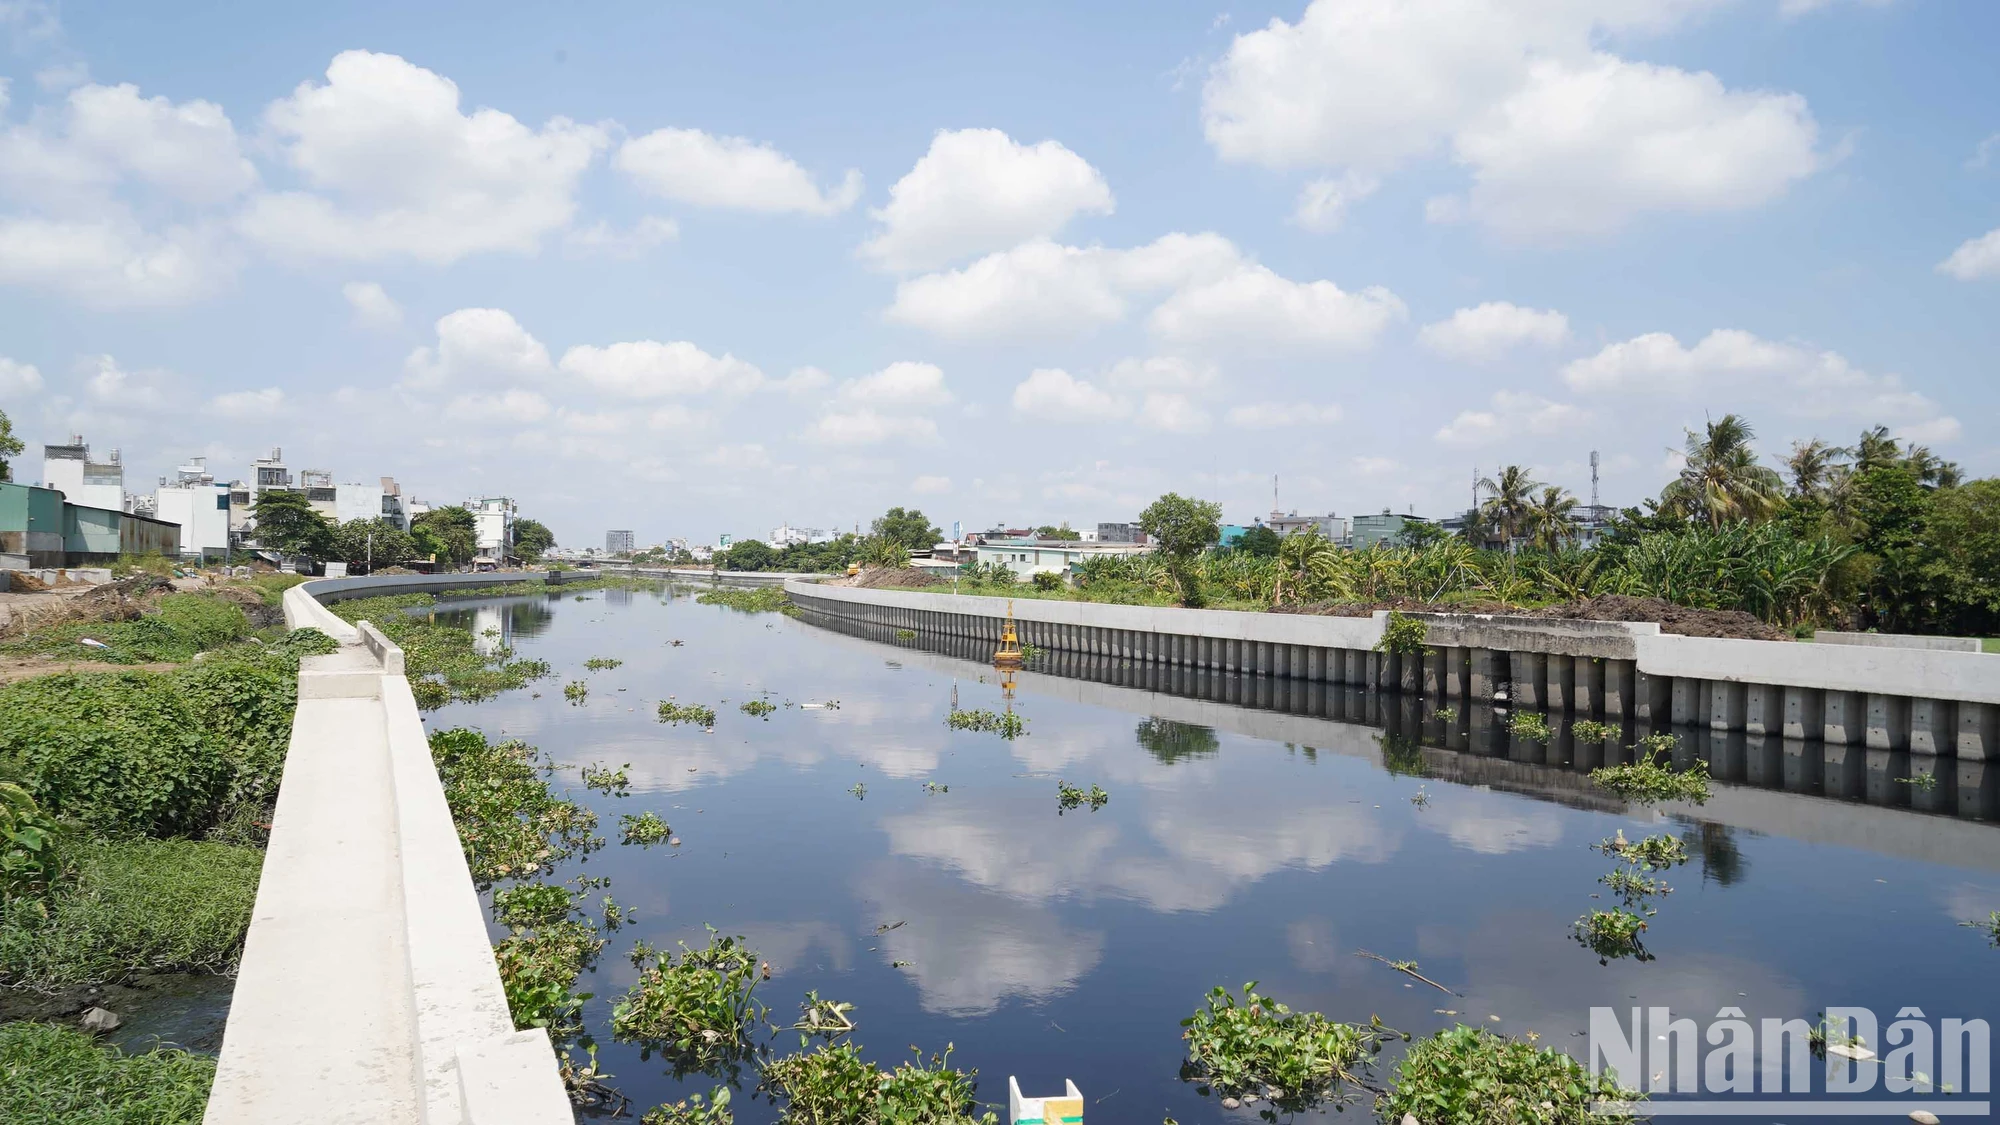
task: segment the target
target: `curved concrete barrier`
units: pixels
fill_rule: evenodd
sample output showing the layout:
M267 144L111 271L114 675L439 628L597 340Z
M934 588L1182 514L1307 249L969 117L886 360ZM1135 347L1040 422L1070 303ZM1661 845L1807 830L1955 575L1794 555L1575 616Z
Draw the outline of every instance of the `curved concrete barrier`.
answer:
M262 1125L273 1122L388 1122L421 1125L567 1125L574 1117L545 1031L515 1031L487 936L485 920L432 759L399 648L369 623L349 627L318 599L500 585L544 576L490 574L323 579L286 590L283 607L290 627L317 627L342 643L339 652L302 661L298 704L257 897L205 1120L210 1125Z

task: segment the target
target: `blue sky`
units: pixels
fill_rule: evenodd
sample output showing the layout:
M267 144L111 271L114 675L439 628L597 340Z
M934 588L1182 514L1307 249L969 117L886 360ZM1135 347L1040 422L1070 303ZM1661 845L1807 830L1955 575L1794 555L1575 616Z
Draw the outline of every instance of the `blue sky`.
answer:
M0 152L0 403L30 443L79 432L145 483L192 454L232 477L269 446L348 481L391 475L430 501L506 493L577 545L629 526L644 540L858 523L899 502L965 524L1121 520L1167 489L1217 499L1238 520L1268 509L1272 473L1287 509L1440 513L1464 503L1471 474L1516 462L1583 494L1589 450L1602 451L1606 502L1633 503L1665 482L1684 428L1731 409L1748 415L1772 458L1806 436L1845 441L1878 420L1985 475L2000 469L1993 357L2000 349L2000 82L1991 61L2000 9L1970 0L1298 0L1278 5L801 5L397 6L49 5L0 0L7 98Z

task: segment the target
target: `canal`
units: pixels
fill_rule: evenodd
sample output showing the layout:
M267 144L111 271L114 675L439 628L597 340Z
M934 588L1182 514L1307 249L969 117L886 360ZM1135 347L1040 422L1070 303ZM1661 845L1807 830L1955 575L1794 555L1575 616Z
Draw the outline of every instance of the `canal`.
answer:
M2000 1009L1999 950L1967 922L2000 908L2000 842L1990 778L1958 765L1926 784L1908 756L1688 739L1716 763L1715 799L1684 816L1627 805L1590 785L1568 748L1457 747L1465 727L1398 710L1392 697L1308 699L1251 678L1148 680L1128 667L1056 663L1003 680L970 652L922 649L915 639L699 604L684 591L601 590L453 604L437 615L557 669L532 688L430 713L429 727L473 726L543 747L612 842L570 872L610 877L609 894L637 915L614 933L584 991L601 1064L638 1112L715 1084L703 1075L680 1080L609 1035L609 1007L637 975L625 953L638 938L664 948L705 943L707 926L744 937L772 969L756 995L788 1026L807 990L854 1004L855 1040L880 1064L954 1045L953 1063L979 1069L981 1101L1003 1105L1010 1073L1030 1095L1080 1085L1089 1121L1195 1122L1237 1117L1180 1080L1180 1025L1212 987L1246 982L1294 1007L1425 1034L1463 1021L1583 1054L1591 1007L1665 1006L1704 1025L1726 1007L1759 1018L1808 1019L1832 1004L1980 1019ZM1619 832L1675 834L1690 850L1643 937L1649 960L1600 958L1571 937L1572 922L1611 897L1598 880L1612 865L1590 846ZM679 846L618 845L618 815L649 810L669 822ZM952 706L1021 714L1023 737L947 729ZM593 763L628 769L630 796L585 791L577 771ZM713 730L656 721L664 699L714 707ZM1104 807L1058 811L1058 781L1108 792ZM771 1121L777 1111L743 1088L733 1106L740 1121ZM1359 953L1419 964L1436 989ZM755 698L779 704L765 719L738 710ZM568 681L589 684L580 705L564 699ZM783 1031L773 1049L796 1050L797 1033ZM585 670L591 657L622 661L610 670Z

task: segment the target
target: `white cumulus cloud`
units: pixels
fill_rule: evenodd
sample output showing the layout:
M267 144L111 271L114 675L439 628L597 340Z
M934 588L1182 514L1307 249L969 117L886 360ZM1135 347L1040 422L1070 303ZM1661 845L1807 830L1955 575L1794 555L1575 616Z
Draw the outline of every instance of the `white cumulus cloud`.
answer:
M1486 302L1475 307L1458 309L1447 319L1426 325L1419 332L1419 344L1440 355L1463 360L1489 360L1522 345L1556 347L1569 338L1568 320L1561 312L1521 307L1507 302Z
M1373 194L1381 184L1376 177L1357 172L1349 172L1341 176L1320 178L1307 184L1299 195L1293 217L1294 222L1305 229L1323 233L1337 230L1343 225L1347 210L1355 203Z
M447 314L436 323L437 345L417 347L405 360L405 384L415 387L437 387L449 382L542 381L554 370L546 347L525 330L511 314L501 309L467 308Z
M936 422L926 417L885 414L866 408L858 410L828 414L815 421L808 429L807 436L811 439L825 444L839 446L864 446L896 441L912 443L932 443L938 439Z
M1136 420L1141 427L1171 433L1197 433L1207 431L1210 421L1208 413L1188 396L1172 392L1155 392L1147 395L1141 404Z
M1969 240L1961 245L1937 267L1939 271L1960 280L1969 281L1992 277L2000 277L2000 227L1979 237Z
M1268 429L1329 424L1339 421L1344 413L1337 404L1327 404L1266 402L1239 405L1230 409L1226 419L1231 426L1249 429Z
M1579 425L1589 419L1587 412L1573 404L1559 403L1526 392L1500 391L1493 394L1490 409L1462 411L1434 434L1437 441L1457 445L1482 445L1499 439L1550 435Z
M515 388L496 393L467 394L454 397L445 405L444 416L450 420L478 424L527 424L540 421L553 413L549 402L539 393Z
M1161 339L1176 344L1221 344L1260 349L1289 347L1355 349L1368 347L1389 324L1405 316L1405 305L1389 290L1376 286L1350 293L1329 281L1295 282L1259 265L1249 265L1228 276L1181 288L1153 311L1148 326Z
M486 251L532 252L546 235L565 228L574 217L579 179L609 141L604 129L556 117L537 130L492 107L462 113L456 83L398 56L351 49L331 60L324 85L308 81L266 109L265 123L283 159L310 190L268 193L254 198L238 223L248 236L281 253L357 260L405 256L440 265Z
M938 131L925 155L891 187L888 205L871 213L881 228L861 249L863 256L885 268L896 270L932 269L969 256L1010 247L1030 239L1051 236L1079 213L1111 213L1115 200L1102 175L1083 158L1053 139L1024 146L996 128Z
M1599 43L1668 29L1724 0L1538 0L1313 0L1295 24L1280 19L1236 37L1203 86L1205 136L1223 160L1330 171L1302 196L1299 221L1336 214L1347 193L1327 188L1352 175L1363 185L1440 149L1448 149L1473 178L1470 196L1434 206L1434 217L1469 217L1517 238L1558 237L1607 231L1648 210L1734 210L1766 202L1821 166L1815 125L1803 99L1794 94L1728 91L1716 76L1635 63L1600 50Z
M1034 370L1012 392L1013 409L1023 416L1056 423L1092 423L1121 418L1130 413L1129 403L1088 381L1076 378L1060 368Z
M850 169L839 186L823 190L803 167L771 146L739 137L715 136L698 129L663 128L625 142L614 157L615 166L648 191L663 198L695 205L774 213L835 214L853 205L863 189L860 171Z
M687 341L664 342L644 340L615 343L607 346L579 345L566 350L559 364L562 373L597 391L618 397L638 399L705 393L712 391L739 392L754 390L764 381L760 369L729 354L715 356Z
M352 281L343 285L341 293L351 308L356 324L371 328L391 328L401 324L403 311L378 282Z
M22 363L0 355L0 397L12 398L23 397L40 391L44 384L41 374L34 365Z
M952 396L946 386L942 369L932 364L899 360L876 372L843 383L838 393L841 399L847 402L883 408L918 407L940 405L951 401Z
M263 419L272 417L283 408L286 398L285 393L280 388L264 388L223 393L212 398L209 405L214 412L226 418L237 420Z

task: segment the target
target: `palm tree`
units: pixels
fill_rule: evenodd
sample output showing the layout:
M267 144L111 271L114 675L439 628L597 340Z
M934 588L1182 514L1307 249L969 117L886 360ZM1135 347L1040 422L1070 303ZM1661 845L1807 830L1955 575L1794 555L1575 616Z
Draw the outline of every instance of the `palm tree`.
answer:
M1860 439L1854 449L1854 466L1857 471L1889 466L1900 459L1902 451L1886 426L1878 425L1862 432Z
M1662 508L1689 519L1704 519L1713 527L1740 520L1760 520L1768 517L1783 503L1783 482L1777 472L1758 463L1751 443L1755 432L1745 420L1733 413L1708 423L1703 434L1688 430L1684 451L1686 463L1678 479L1670 483L1662 494Z
M1816 438L1808 442L1795 442L1790 455L1786 460L1787 469L1791 475L1793 495L1802 499L1824 500L1835 490L1846 469L1842 459L1848 454L1848 450L1834 446Z
M1505 544L1511 546L1514 540L1524 534L1529 521L1533 490L1543 485L1531 478L1527 469L1517 465L1509 465L1502 468L1497 480L1490 478L1480 480L1478 487L1488 495L1480 507L1481 520Z
M1922 483L1938 488L1957 488L1962 482L1962 471L1956 463L1944 460L1933 453L1925 446L1911 445L1902 461L1918 478Z
M1574 536L1576 528L1575 510L1578 505L1578 499L1566 490L1556 486L1545 486L1539 498L1533 501L1527 513L1530 543L1534 546L1553 553Z

